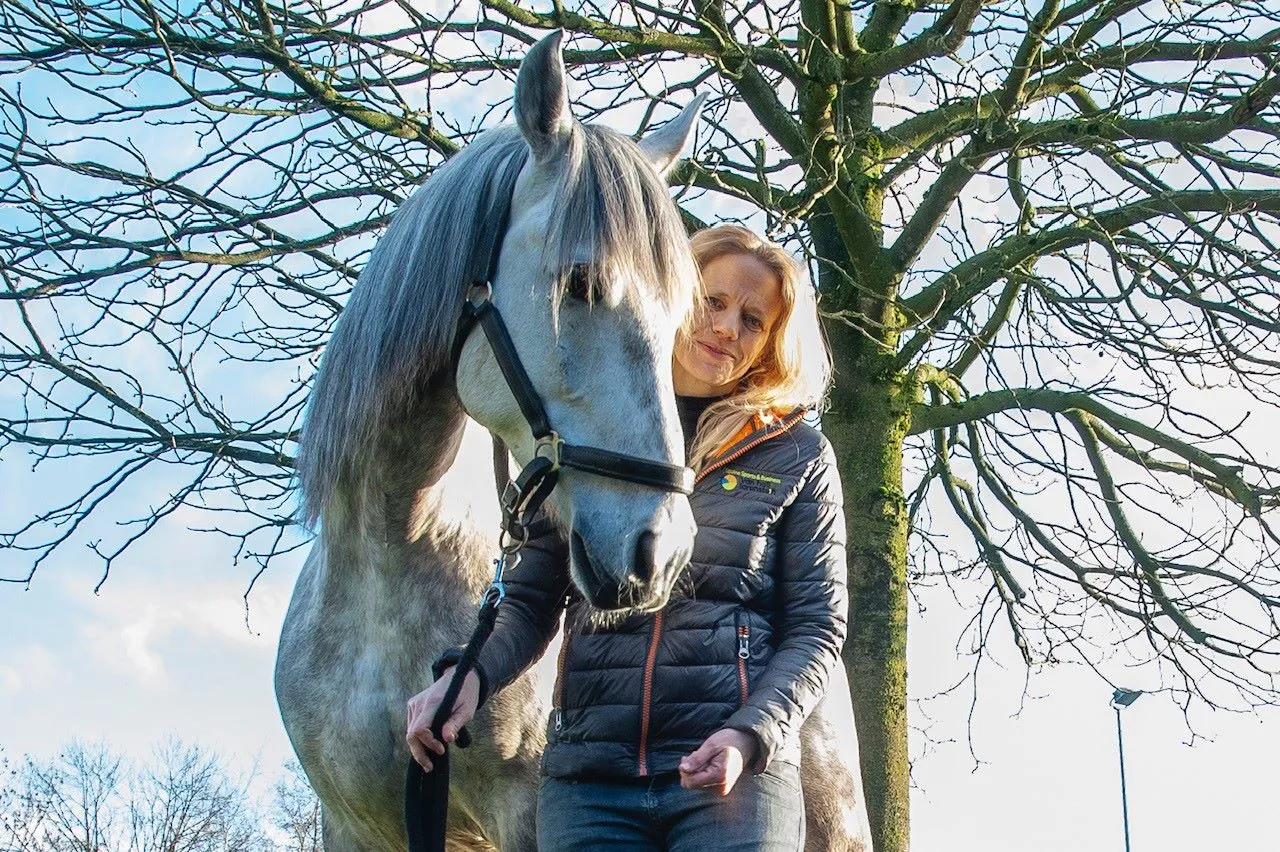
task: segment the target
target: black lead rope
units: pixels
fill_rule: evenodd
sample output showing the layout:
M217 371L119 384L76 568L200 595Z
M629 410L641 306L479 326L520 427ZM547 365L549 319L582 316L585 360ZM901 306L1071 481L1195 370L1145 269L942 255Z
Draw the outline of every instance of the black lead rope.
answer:
M545 465L529 465L514 484L508 479L506 447L494 439L495 476L503 494L502 498L504 542L501 555L495 562L494 577L482 600L472 636L454 665L453 674L430 725L433 738L443 743L443 727L451 715L467 676L473 670L480 652L495 627L499 606L505 596L504 572L520 563L520 551L528 539L531 521L554 484L554 477ZM431 756L433 770L427 774L415 760L409 760L405 782L405 824L409 852L445 852L450 771L449 748L447 744L443 754ZM465 727L458 731L456 743L461 749L470 746L470 735ZM434 674L438 680L447 664L437 662Z
M431 754L433 771L427 774L414 759L409 761L405 784L405 813L408 844L411 852L444 852L447 829L448 789L450 773L449 747L441 755ZM467 674L472 671L479 651L494 629L501 596L492 586L484 597L473 634L457 664L448 688L431 724L432 735L442 742L442 727L450 716ZM468 747L471 739L464 727L458 734L457 743L459 747Z

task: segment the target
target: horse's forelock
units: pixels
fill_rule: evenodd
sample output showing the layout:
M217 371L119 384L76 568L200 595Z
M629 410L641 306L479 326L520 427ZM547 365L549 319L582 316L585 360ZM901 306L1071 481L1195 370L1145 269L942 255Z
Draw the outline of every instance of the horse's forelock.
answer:
M557 216L549 225L547 241L551 256L546 259L564 271L574 262L574 253L588 246L594 258L593 271L601 287L631 286L625 292L612 294L612 301L628 301L635 310L656 300L682 315L691 303L692 287L697 275L685 230L667 184L654 170L635 141L609 129L578 124L566 152Z

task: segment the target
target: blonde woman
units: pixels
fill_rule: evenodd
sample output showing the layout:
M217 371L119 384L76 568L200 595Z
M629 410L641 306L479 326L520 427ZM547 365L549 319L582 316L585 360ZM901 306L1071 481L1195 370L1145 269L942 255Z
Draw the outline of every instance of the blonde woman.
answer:
M443 730L450 742L488 696L510 682L544 650L567 603L568 611L539 799L540 850L797 850L804 847L804 814L799 777L799 727L822 696L845 637L844 525L839 478L830 444L803 417L823 402L832 373L812 293L798 265L783 248L736 225L700 231L691 242L702 273L704 304L691 329L677 340L673 369L678 408L698 481L690 501L698 528L691 562L664 609L610 620L595 618L568 581L564 545L551 535L533 543L512 581L495 630ZM450 677L449 671L410 702L407 740L416 760L429 771L431 754L444 751L428 727Z

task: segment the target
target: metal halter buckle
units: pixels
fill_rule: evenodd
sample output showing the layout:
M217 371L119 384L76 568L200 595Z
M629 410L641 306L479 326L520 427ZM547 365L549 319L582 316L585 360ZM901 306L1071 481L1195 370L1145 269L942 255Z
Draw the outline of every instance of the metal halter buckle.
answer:
M524 496L514 481L509 481L504 489L500 502L503 518L499 541L500 550L507 556L515 554L526 545L529 539L529 530L522 521L517 510Z
M504 515L513 515L521 496L520 490L514 481L508 480L500 497L500 505L503 510Z

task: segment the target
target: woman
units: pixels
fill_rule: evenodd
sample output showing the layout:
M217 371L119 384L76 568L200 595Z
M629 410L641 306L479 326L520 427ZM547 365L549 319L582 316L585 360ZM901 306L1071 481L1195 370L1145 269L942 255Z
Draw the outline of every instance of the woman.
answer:
M814 298L797 264L781 247L737 226L720 226L697 233L691 243L702 274L705 305L692 329L677 340L673 368L678 407L698 482L690 501L698 528L690 564L663 610L611 619L592 612L569 583L563 544L551 535L530 543L519 570L510 575L498 623L442 732L449 743L487 697L513 679L545 650L567 602L568 609L539 799L539 848L546 850L795 850L803 847L804 813L799 781L799 727L821 697L845 637L844 528L839 480L830 444L802 418L822 402L830 380L830 358L821 335ZM415 759L429 772L431 754L444 752L428 728L452 672L447 668L437 682L409 702L407 741Z

